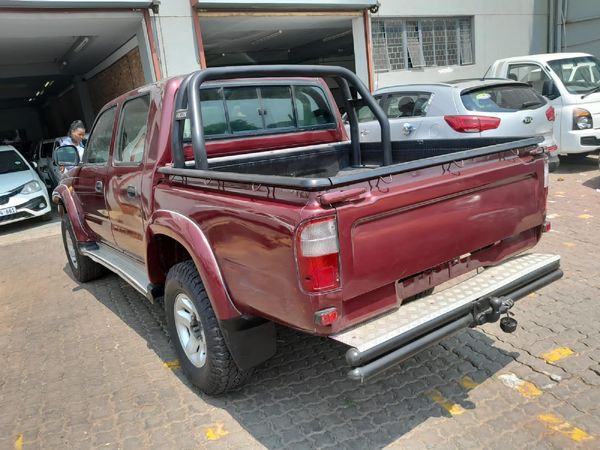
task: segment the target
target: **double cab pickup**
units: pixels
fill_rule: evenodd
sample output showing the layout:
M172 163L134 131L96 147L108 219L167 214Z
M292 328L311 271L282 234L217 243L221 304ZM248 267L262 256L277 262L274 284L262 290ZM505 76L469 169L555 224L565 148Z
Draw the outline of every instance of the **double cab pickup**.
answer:
M361 382L462 329L500 320L503 331L514 331L517 322L507 314L515 301L561 277L559 256L528 252L549 228L546 218L548 159L537 137L508 142L478 139L391 142L388 118L361 82L350 70L327 66L242 66L207 69L142 87L107 103L94 122L83 160L65 174L52 196L62 215L62 237L71 272L80 283L95 279L107 268L121 276L150 301L164 305L170 335L188 379L209 395L221 394L242 384L256 367L276 352L275 323L347 344L348 377ZM369 106L381 129L381 142L360 143L356 106ZM74 148L65 147L58 153L67 161L79 158ZM347 113L348 134L340 116L339 106ZM447 283L460 275L462 282Z

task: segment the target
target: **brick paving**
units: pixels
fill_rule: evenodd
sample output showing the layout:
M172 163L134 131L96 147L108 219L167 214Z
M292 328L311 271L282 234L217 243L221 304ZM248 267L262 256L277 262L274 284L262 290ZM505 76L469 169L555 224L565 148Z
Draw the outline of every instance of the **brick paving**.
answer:
M256 371L248 385L226 396L212 399L198 392L184 379L166 334L165 319L159 307L151 305L115 274L81 286L71 278L56 224L45 225L42 233L33 225L0 230L0 449L22 448L183 449L214 448L299 448L376 449L529 448L533 449L600 448L600 311L598 307L600 272L595 256L600 254L600 174L595 156L578 161L570 160L551 176L549 213L554 227L535 250L561 254L565 278L518 303L514 310L520 326L513 335L503 334L496 323L467 331L446 340L361 386L345 379L344 347L334 342L283 329L278 332L278 354Z

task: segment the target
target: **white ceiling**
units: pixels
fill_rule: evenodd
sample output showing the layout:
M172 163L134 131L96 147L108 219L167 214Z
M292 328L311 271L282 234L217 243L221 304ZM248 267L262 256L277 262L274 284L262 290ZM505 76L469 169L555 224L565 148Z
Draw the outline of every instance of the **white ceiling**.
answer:
M5 87L0 90L0 101L19 101L33 96L46 80L55 80L54 91L64 85L64 80L70 80L73 76L85 74L135 35L142 20L141 13L129 12L94 12L82 13L60 12L42 12L32 10L31 12L1 12L0 17L0 82ZM83 36L90 37L88 44L77 54L69 50ZM60 63L66 59L66 66Z

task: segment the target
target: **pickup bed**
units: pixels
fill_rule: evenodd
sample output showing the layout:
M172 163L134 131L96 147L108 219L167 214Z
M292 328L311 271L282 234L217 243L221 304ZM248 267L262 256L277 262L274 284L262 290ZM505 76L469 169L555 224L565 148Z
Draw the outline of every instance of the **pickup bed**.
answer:
M561 277L558 255L520 254L534 246L550 225L545 221L549 161L535 138L499 143L485 141L391 142L387 117L361 82L347 69L323 66L252 66L208 69L150 85L124 95L106 105L94 122L83 161L68 173L52 195L63 216L63 241L73 275L81 282L92 280L106 267L117 273L150 300L164 302L169 331L187 377L207 394L220 394L242 383L255 367L275 354L275 322L314 335L327 336L348 345L349 378L363 381L463 328L499 320L519 298ZM380 122L382 143L360 145L355 107L359 96ZM337 83L343 95L350 125L349 138L324 78ZM431 295L433 288L466 273L475 274L465 281ZM501 320L502 329L513 332L517 322L508 315Z

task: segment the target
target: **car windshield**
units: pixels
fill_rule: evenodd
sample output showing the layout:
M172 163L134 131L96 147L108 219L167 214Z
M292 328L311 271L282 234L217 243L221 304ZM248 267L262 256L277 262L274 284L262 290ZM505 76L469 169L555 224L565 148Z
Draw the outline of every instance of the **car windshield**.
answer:
M29 170L27 165L20 155L16 152L12 150L6 151L0 151L0 174L4 174L9 173Z
M486 86L475 90L471 90L461 94L461 98L464 105L469 111L494 112L512 112L529 109L536 109L546 104L546 100L529 86L519 85L502 85L498 86Z
M600 84L600 60L591 56L584 56L571 58L555 60L548 63L551 68L561 80L568 92L575 94L583 94L599 88Z

